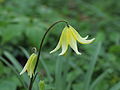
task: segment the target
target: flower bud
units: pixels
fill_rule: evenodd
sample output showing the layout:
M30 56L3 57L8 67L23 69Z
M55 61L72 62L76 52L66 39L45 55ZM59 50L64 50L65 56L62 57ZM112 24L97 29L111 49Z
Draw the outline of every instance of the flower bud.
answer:
M34 52L29 58L26 64L20 74L20 75L27 71L28 72L28 76L30 76L30 79L34 73L34 71L37 59L37 56Z
M45 85L44 81L40 81L39 84L39 90L45 90Z

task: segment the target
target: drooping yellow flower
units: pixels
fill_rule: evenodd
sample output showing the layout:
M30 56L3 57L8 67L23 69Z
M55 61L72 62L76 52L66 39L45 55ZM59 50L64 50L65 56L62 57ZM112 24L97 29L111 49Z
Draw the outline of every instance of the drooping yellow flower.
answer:
M37 56L34 52L29 58L26 64L20 74L20 75L27 71L28 72L28 76L30 76L30 79L34 73L34 69L36 64L37 58Z
M92 42L94 42L92 41L96 38L94 38L90 40L85 40L88 38L88 34L86 37L82 38L79 34L73 27L69 25L69 27L67 26L63 29L60 39L55 49L50 52L51 53L56 52L61 46L62 50L62 52L58 55L64 55L66 52L68 48L68 45L70 45L70 46L76 53L77 54L81 55L81 54L78 50L77 45L77 41L82 44L90 44Z

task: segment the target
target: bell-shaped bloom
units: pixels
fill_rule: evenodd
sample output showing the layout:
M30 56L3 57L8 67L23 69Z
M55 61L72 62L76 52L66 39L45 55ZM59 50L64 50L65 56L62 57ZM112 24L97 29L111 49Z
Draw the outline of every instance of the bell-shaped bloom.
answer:
M28 76L30 76L30 79L34 73L34 71L37 59L37 56L34 52L29 58L26 64L20 74L20 75L27 71L28 72Z
M84 38L80 36L78 32L71 26L69 25L70 26L66 26L63 30L59 41L55 49L50 52L51 53L55 52L60 48L62 48L62 52L58 55L64 55L66 52L68 48L68 45L70 45L70 47L77 53L75 54L80 54L78 55L82 54L78 51L77 45L77 41L82 44L90 44L92 41L93 43L93 41L95 38L88 40L87 41L88 35L85 37Z

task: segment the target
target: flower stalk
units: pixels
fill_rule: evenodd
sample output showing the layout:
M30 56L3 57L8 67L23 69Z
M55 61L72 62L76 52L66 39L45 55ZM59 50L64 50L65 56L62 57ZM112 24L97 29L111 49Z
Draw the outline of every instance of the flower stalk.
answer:
M38 54L36 64L34 69L34 73L35 73L38 65L41 53L42 48L45 38L47 34L52 28L53 27L57 24L62 22L66 23L67 27L69 27L69 25L67 21L61 20L62 21L58 21L54 23L48 28L43 37L41 41L40 46L38 52ZM30 79L30 83L28 89L28 90L32 90L32 88L34 81L36 77L37 76L32 75L32 77Z

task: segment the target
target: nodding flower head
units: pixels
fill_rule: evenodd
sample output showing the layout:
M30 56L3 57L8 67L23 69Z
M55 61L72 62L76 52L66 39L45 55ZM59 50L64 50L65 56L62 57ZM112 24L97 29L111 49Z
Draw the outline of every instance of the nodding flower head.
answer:
M27 71L28 72L28 76L30 76L30 79L34 73L34 71L37 59L37 56L34 52L29 58L26 64L20 74L20 75Z
M62 52L58 55L64 55L66 52L68 48L68 45L70 45L70 47L77 53L75 54L81 55L81 54L78 50L77 45L77 41L82 44L89 44L95 40L95 38L88 40L87 41L88 35L85 37L84 38L80 36L78 32L71 26L69 26L71 25L67 26L64 28L60 37L60 39L55 49L50 52L51 53L56 52L61 46L62 50Z

